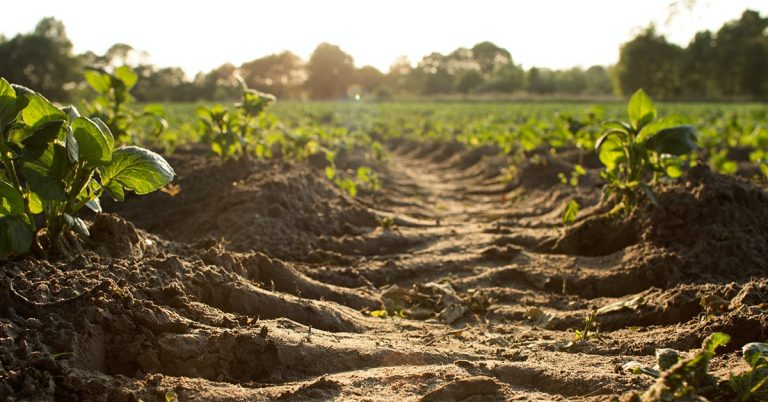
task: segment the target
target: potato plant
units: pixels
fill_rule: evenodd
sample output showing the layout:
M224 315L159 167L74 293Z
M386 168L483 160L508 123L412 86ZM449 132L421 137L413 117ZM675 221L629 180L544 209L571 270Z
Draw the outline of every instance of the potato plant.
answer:
M101 119L81 117L75 107L58 108L41 95L21 86L13 86L0 77L0 157L2 164L0 175L0 255L19 254L28 252L40 234L44 234L49 246L55 245L58 238L68 229L89 236L87 224L75 214L84 207L101 212L99 197L105 193L116 200L123 201L126 191L145 194L171 183L175 173L172 168L160 155L136 146L115 147L115 141L109 127ZM38 214L44 217L44 226L40 228L36 226Z
M121 144L135 144L139 145L149 142L162 142L162 136L168 127L165 117L165 111L163 107L158 105L146 105L141 112L134 111L131 107L133 99L129 91L137 84L138 76L129 66L121 66L110 73L102 69L92 68L85 69L85 80L98 95L95 100L85 105L90 116L102 120Z
M604 133L598 138L595 147L605 168L601 171L601 175L607 182L603 189L606 195L615 197L616 205L613 212L628 212L635 208L644 196L654 203L658 203L652 187L661 176L676 178L682 174L682 161L679 157L686 156L697 148L697 131L681 117L673 115L657 119L657 111L651 99L640 89L632 96L628 105L629 122L614 120L603 123Z
M242 90L242 96L241 101L235 104L235 108L232 112L220 105L215 105L211 107L201 107L197 109L197 114L203 133L203 140L210 143L212 152L223 159L238 159L249 154L249 143L254 145L253 153L259 153L258 147L262 140L261 129L258 125L258 120L263 114L267 107L277 99L272 95L248 88L245 82L239 79Z

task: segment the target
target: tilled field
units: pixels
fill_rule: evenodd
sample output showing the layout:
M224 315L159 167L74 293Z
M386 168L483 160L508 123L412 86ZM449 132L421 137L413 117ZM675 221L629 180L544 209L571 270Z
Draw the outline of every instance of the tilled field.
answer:
M455 144L392 142L388 161L377 168L384 188L349 199L324 178L322 165L305 163L211 160L198 148L181 149L169 161L177 171L181 191L174 196L158 193L106 207L116 213L90 217L92 240L69 239L65 257L53 261L33 257L4 263L0 272L0 397L9 400L377 400L472 401L519 400L606 400L649 388L654 378L625 372L621 366L631 361L652 365L656 348L697 349L710 332L726 332L734 338L712 361L711 372L722 377L748 369L738 352L743 344L768 338L768 194L742 179L714 174L704 167L693 168L683 182L658 187L659 206L644 205L623 221L604 217L595 160L576 188L561 184L557 174L571 172L576 153L532 153L510 182L505 157L490 147L466 150ZM563 228L562 209L573 198L584 207L573 227ZM701 391L710 400L729 400L722 386ZM584 331L587 316L596 322L586 339L576 340L576 330Z

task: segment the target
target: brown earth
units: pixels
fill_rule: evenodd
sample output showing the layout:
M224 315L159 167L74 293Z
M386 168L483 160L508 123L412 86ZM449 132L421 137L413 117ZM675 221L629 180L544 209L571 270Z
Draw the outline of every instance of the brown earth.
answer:
M69 255L55 262L36 257L4 262L0 274L0 398L7 400L309 400L422 401L605 400L650 387L654 379L621 371L629 360L652 365L656 348L696 349L710 332L728 332L734 339L712 363L713 371L721 376L746 369L736 352L745 342L766 341L768 326L768 197L765 191L743 180L695 168L683 182L658 187L660 206L645 205L623 221L603 217L597 172L591 169L576 188L560 184L558 173L570 173L573 161L543 152L531 153L512 182L504 172L506 158L490 147L467 151L455 144L393 143L389 162L378 166L384 189L349 199L325 179L321 166L283 162L221 162L208 159L200 148L182 149L169 160L178 172L179 194L158 193L106 207L114 213L91 217L92 239L70 241ZM576 342L574 332L595 309L600 335ZM576 224L564 229L559 219L568 200L576 199L584 207ZM705 395L714 400L729 400L728 392L716 387ZM371 317L385 307L390 318Z

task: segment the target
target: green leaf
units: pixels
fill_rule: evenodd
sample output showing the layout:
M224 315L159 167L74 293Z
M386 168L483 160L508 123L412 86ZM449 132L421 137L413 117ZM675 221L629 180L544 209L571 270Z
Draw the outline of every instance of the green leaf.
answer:
M644 126L638 134L635 140L637 142L643 142L649 137L664 129L684 125L689 125L691 120L679 115L670 115L658 119Z
M109 141L107 137L95 122L87 118L79 117L72 122L73 135L77 141L79 153L79 159L88 162L96 164L105 164L112 160L112 154Z
M119 79L124 83L126 91L129 90L134 86L138 80L138 76L131 67L124 65L115 70L114 76Z
M68 118L70 122L74 121L76 118L80 117L80 114L76 107L72 105L68 105L60 109L68 116Z
M23 196L19 190L9 183L0 180L0 214L5 215L22 215L25 211L25 202Z
M58 138L61 128L65 122L64 120L54 120L42 124L29 135L21 141L25 148L29 148L41 152L45 149Z
M118 149L113 153L112 162L100 170L103 183L107 183L108 189L112 192L112 183L117 182L127 189L139 194L146 194L156 190L170 183L175 175L174 171L167 161L157 154L146 149L134 146L126 146Z
M76 139L74 135L71 127L67 127L65 138L65 146L69 160L73 165L79 161L79 146Z
M100 94L107 94L111 86L111 77L106 73L98 71L91 69L87 69L84 74L87 82L91 87L95 91Z
M598 154L600 161L605 165L608 170L613 170L622 162L626 159L626 154L623 146L618 137L614 135L607 136L599 143Z
M655 118L656 114L656 109L650 97L641 89L639 89L631 96L628 106L628 112L631 123L637 130L641 129Z
M111 198L117 201L123 201L125 197L124 190L121 184L116 181L113 181L108 183L105 187L105 189Z
M681 177L683 172L682 169L682 162L677 158L668 158L664 160L662 164L666 175L672 178L677 178Z
M38 94L29 95L29 103L22 111L22 119L25 124L35 129L46 123L57 120L67 121L67 115L42 96Z
M580 210L580 204L575 200L570 200L567 204L564 211L562 218L563 224L567 225L571 225L575 221Z
M703 341L702 348L707 351L714 354L717 347L725 345L730 342L731 338L728 334L723 333L719 332L715 332L709 336Z
M678 126L676 127L668 128L661 130L654 135L650 136L646 141L646 147L658 153L678 156L688 154L697 148L697 137L695 128L691 126Z
M28 208L32 214L39 214L43 212L43 202L38 194L30 191L28 191Z
M66 225L74 231L79 234L86 236L90 236L90 234L86 224L81 218L71 216L71 215L64 212L62 216Z
M41 197L46 200L66 201L67 197L65 190L64 179L71 169L71 164L68 157L66 149L62 145L54 143L45 150L42 154L30 156L25 150L23 157L22 171L31 189Z
M0 132L9 124L14 120L19 110L17 106L16 97L16 93L8 82L4 78L0 78Z
M28 224L18 216L4 216L0 218L0 250L4 253L13 252L19 254L27 252L31 248L34 238L34 233Z
M109 146L110 151L114 150L114 136L108 126L98 117L93 117L95 118L91 118L91 121L96 124L104 135L106 139Z

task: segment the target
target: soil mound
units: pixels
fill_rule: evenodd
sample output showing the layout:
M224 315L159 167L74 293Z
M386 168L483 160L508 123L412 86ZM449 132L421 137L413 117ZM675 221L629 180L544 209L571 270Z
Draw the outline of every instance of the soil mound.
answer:
M222 162L202 156L193 157L195 150L180 150L170 161L177 168L179 192L173 196L160 192L130 200L123 204L110 204L107 209L118 213L142 229L178 241L191 243L210 238L226 241L229 249L240 251L261 251L278 258L294 260L306 260L316 247L321 236L339 236L364 233L373 229L377 223L376 216L350 198L307 166L284 162L264 162L248 160Z

